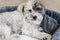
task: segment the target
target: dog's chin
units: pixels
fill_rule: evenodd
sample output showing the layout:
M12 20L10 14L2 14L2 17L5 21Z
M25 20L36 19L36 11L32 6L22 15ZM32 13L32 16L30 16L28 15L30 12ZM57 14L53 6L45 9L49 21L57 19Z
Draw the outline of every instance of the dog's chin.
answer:
M30 21L30 24L35 25L40 25L42 21L42 18L41 21Z
M40 25L40 22L36 22L32 21L34 22L30 22L30 24L35 25Z

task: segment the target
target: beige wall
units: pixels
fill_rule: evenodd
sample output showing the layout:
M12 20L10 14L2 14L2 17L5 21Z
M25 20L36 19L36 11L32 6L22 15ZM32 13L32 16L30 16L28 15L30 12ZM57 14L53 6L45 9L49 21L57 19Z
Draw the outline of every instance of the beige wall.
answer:
M46 8L57 11L58 12L60 12L60 0L39 0ZM13 6L18 5L28 0L0 0L0 7L5 6Z
M60 12L60 0L38 0L43 4L44 4L46 8L57 11L58 12Z
M0 7L5 6L15 6L20 4L21 3L25 2L27 0L0 0Z

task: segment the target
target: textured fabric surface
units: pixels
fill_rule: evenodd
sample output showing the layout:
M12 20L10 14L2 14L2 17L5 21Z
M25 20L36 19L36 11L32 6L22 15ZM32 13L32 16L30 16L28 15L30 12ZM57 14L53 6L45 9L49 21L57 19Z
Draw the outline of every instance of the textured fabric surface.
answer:
M10 7L12 6L9 6L5 7L1 7L0 9L0 13L5 12L9 12L13 11L17 9L17 6L14 6Z
M60 40L60 27L59 27L54 34L52 40Z
M51 17L53 18L58 22L59 26L58 28L57 26L57 29L53 35L53 36L52 40L60 40L60 14L57 12L50 10L46 9L46 14ZM55 27L54 26L54 28L55 28Z
M46 9L46 14L51 17L55 19L55 21L56 19L59 25L60 23L60 13L50 10Z
M44 15L43 20L41 24L41 26L44 30L46 32L50 34L53 34L58 27L58 24L56 20L52 18L47 15Z

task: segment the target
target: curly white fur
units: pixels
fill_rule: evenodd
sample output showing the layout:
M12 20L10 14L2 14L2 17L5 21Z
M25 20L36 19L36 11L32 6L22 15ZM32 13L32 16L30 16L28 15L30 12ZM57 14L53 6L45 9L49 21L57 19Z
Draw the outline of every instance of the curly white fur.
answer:
M11 32L11 28L4 24L0 24L0 40L4 40L9 37Z

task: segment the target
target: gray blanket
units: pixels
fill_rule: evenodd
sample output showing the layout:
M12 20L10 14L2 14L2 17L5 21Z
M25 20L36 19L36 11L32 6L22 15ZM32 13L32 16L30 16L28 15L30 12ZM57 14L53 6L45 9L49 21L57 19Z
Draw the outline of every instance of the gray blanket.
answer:
M46 9L46 14L51 17L53 18L58 22L59 26L58 28L57 26L57 28L54 34L53 33L53 37L52 40L60 40L60 13L50 10ZM54 28L55 28L55 27L54 26Z
M17 6L9 7L11 6L7 6L5 7L1 7L0 9L0 13L5 12L9 12L13 11L17 9Z
M42 22L40 26L44 29L44 31L52 35L53 35L57 28L59 27L57 21L56 20L52 18L47 15L44 15Z
M55 19L56 21L57 19L57 21L60 26L60 13L56 12L55 11L46 9L45 13L49 16Z

